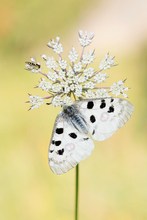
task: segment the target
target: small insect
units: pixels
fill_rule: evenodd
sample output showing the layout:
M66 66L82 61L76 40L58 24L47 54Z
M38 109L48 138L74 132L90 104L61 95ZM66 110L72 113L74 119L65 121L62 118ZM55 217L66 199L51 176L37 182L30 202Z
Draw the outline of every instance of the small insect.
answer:
M40 70L40 65L36 63L30 62L25 62L25 63L34 69L38 70L39 68Z
M91 99L76 101L73 105L69 106L64 106L62 112L57 116L54 127L48 153L49 159L49 164L52 171L56 174L61 174L65 173L74 167L82 160L88 157L91 153L94 148L93 140L102 141L110 137L120 128L127 122L131 115L133 111L133 105L129 101L122 99L109 97L107 98Z
M25 62L26 66L26 69L30 71L34 70L35 71L39 70L41 66L40 63L36 62L37 61L33 58L31 58L31 61L29 61Z

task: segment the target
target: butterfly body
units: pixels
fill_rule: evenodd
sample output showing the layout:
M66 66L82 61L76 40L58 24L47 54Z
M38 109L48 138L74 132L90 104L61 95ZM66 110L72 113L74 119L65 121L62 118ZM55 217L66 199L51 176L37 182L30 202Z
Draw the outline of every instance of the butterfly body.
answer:
M77 105L72 105L70 106L66 106L63 108L63 112L62 114L65 119L66 120L75 128L80 132L86 134L88 134L88 125L84 118L84 117L81 113L76 106Z
M49 164L53 172L57 174L61 174L65 173L69 170L74 167L82 160L88 157L91 153L94 148L94 144L93 140L102 141L110 137L120 128L127 122L131 115L133 111L133 107L131 103L124 99L107 97L106 98L92 99L77 101L72 105L63 107L63 111L58 115L56 120L52 135L49 150Z

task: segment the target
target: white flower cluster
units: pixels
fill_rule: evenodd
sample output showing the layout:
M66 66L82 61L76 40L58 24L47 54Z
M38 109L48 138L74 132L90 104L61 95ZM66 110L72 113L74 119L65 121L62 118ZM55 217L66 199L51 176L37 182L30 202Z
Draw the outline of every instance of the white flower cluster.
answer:
M91 43L94 36L94 33L93 32L89 32L80 30L79 33L79 41L82 47L86 47L87 46Z
M43 78L42 77L41 81L38 86L40 88L44 91L49 91L52 87L52 86L51 82L47 81Z
M105 58L100 62L99 69L101 70L105 70L110 68L115 65L114 61L114 57L110 56L108 52L105 56Z
M128 97L126 93L124 92L128 91L128 87L125 87L124 85L125 79L124 81L120 80L120 81L113 83L114 84L110 87L110 91L111 91L113 95L117 96L122 95L125 97L123 98L127 98Z
M39 108L41 104L42 105L44 103L44 99L43 98L39 96L35 96L29 95L29 97L30 101L29 101L31 105L31 106L30 110L31 109Z
M58 67L56 62L54 58L52 57L47 57L46 55L42 55L42 57L46 62L46 66L50 69L56 70L57 66Z
M75 62L77 60L78 56L78 54L74 47L73 47L69 53L69 55L68 56L71 62Z
M75 99L94 98L108 97L112 95L117 96L121 95L126 98L128 96L125 92L129 89L124 86L125 81L120 80L109 87L102 87L101 84L105 82L108 77L108 75L105 71L111 67L115 66L114 58L107 53L104 58L100 63L98 68L94 69L93 67L89 66L94 60L94 50L85 52L85 48L91 43L94 36L92 32L83 31L79 31L79 41L82 48L81 54L78 54L74 47L70 50L68 56L69 62L62 58L63 47L61 43L59 37L48 42L48 47L52 49L58 56L57 60L51 56L43 55L41 56L45 63L45 68L43 67L43 71L46 67L46 72L42 72L40 63L39 63L33 58L28 62L26 62L26 69L34 73L38 73L42 75L41 79L37 87L48 93L48 96L43 97L37 96L29 95L30 99L31 109L37 108L41 106L47 99L47 103L55 106L71 105Z
M60 42L60 38L58 37L56 37L55 41L53 38L52 40L48 42L47 46L48 45L49 48L50 46L51 50L52 48L54 52L58 54L61 54L63 52L63 48L61 43Z
M86 54L83 54L82 61L83 64L89 64L93 62L94 60L94 51L91 51Z

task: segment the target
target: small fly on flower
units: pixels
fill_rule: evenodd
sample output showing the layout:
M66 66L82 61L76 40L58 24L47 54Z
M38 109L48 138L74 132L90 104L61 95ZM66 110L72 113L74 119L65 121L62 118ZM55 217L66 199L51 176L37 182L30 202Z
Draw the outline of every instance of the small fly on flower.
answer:
M25 62L26 66L25 64L26 71L27 70L34 72L38 72L39 71L41 67L40 63L36 62L37 61L33 58L31 58L31 61L27 61Z
M110 137L128 121L133 111L133 107L131 103L125 99L122 99L128 97L126 93L129 89L125 85L126 80L120 80L109 86L101 86L109 77L107 71L112 67L116 66L114 59L114 56L110 56L108 52L102 60L97 66L96 69L91 66L95 58L95 50L85 51L92 41L94 37L93 32L79 31L79 42L82 48L80 55L73 46L68 55L68 60L63 59L62 54L64 50L59 37L48 42L47 46L55 52L58 57L56 60L53 56L43 55L41 57L45 63L46 72L41 72L41 65L32 57L30 62L26 62L26 69L34 73L39 73L43 77L36 88L40 88L44 92L45 92L49 95L42 97L35 95L29 95L30 102L28 101L31 105L30 110L38 108L45 103L48 105L58 106L62 107L61 113L57 116L52 134L48 156L49 164L53 172L57 174L61 174L66 172L77 165L82 160L88 157L94 148L93 140L102 141ZM123 98L117 97L122 96Z

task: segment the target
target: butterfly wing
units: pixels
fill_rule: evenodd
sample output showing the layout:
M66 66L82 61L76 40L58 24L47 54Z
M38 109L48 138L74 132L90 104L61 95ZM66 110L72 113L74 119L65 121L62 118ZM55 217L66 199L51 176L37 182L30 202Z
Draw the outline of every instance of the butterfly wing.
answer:
M88 157L91 153L94 147L93 141L85 134L80 133L80 132L73 127L67 120L65 120L61 113L57 118L54 127L48 154L49 158L49 164L51 168L52 171L57 174L62 174L66 172L77 165L80 161Z
M83 115L89 126L89 132L92 136L94 140L102 141L112 136L114 132L120 128L127 122L131 115L133 111L133 105L129 102L126 100L118 98L114 98L108 97L110 98L104 98L78 101L77 100L75 104L80 111Z

